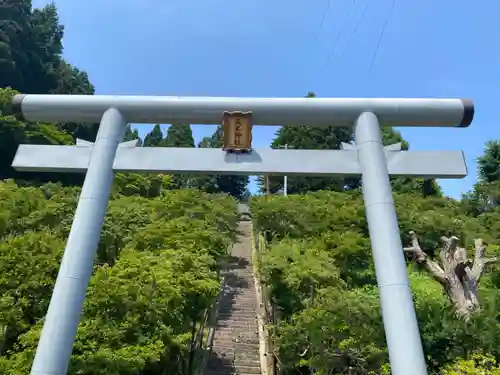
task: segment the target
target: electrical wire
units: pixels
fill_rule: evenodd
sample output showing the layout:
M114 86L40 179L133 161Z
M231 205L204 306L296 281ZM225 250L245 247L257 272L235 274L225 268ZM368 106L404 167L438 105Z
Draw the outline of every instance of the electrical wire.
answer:
M313 43L311 43L311 54L313 51L313 47L319 43L319 40L323 30L326 21L326 17L330 8L332 4L332 0L328 0L326 6L323 11L321 19L320 26L316 35L316 37ZM314 79L308 79L308 81L312 81ZM312 72L316 71L314 70L316 69L311 69Z
M346 46L340 56L341 59L345 54L349 48L351 43L359 28L363 20L367 10L372 1L373 0L367 0L361 14L360 18L359 18L347 43Z
M320 36L323 29L326 18L326 16L330 8L332 1L333 0L328 0L327 5L324 11L323 12L319 30L316 37L316 41L318 40Z
M332 49L331 49L324 66L323 69L327 68L332 57L334 53L338 42L341 36L347 22L347 21L350 17L354 9L355 3L356 5L356 0L353 0L349 11L347 15L344 19L340 27L333 44Z
M368 72L371 72L371 70L378 54L379 49L385 33L386 29L395 7L396 0L392 0L391 7L388 14L386 18L381 32L378 39L377 45L370 63L369 67Z

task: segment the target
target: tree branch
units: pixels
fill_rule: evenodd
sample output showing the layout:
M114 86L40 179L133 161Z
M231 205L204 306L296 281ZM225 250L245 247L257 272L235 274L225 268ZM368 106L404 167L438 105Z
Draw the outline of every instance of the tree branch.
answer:
M409 233L411 240L411 247L407 247L403 248L404 252L411 253L414 257L416 262L429 272L433 277L437 281L444 285L446 282L445 274L443 270L438 263L434 261L429 259L426 253L422 250L415 232L411 231Z
M442 236L441 240L443 244L440 252L440 256L441 264L445 273L454 272L457 262L455 258L455 254L458 248L459 238L455 236L448 237Z
M482 239L474 239L475 253L475 257L473 265L471 272L471 276L476 283L478 283L484 271L486 266L495 263L499 260L495 257L491 258L484 258L486 246Z

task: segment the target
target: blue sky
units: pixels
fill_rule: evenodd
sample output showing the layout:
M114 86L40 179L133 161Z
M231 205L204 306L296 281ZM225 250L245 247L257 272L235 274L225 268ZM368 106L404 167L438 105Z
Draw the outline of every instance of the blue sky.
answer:
M310 90L322 97L466 97L474 100L476 107L475 122L467 129L435 129L403 128L402 133L414 150L460 149L465 151L470 175L462 180L440 181L446 194L455 197L471 188L476 179L475 159L483 153L484 143L489 139L500 138L500 118L496 117L495 104L500 104L500 50L498 46L500 1L496 0L467 1L461 0L330 0L270 0L231 1L227 0L56 0L61 20L65 26L64 55L67 60L88 73L99 94L143 95L292 97L303 96ZM254 131L254 147L269 146L277 127L257 127ZM214 126L192 126L196 141L213 132ZM148 125L140 125L139 130L142 136L152 128ZM47 1L33 0L33 6L45 5ZM387 26L376 53L383 27L387 19Z

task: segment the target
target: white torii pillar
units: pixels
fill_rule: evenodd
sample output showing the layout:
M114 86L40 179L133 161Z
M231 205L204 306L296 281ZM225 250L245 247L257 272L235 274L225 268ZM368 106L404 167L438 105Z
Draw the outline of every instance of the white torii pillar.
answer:
M392 373L396 375L426 375L427 371L408 279L389 178L390 175L436 178L458 178L466 176L467 170L462 152L428 151L424 152L398 151L398 147L382 147L380 126L418 126L435 127L450 126L467 127L472 123L474 108L471 101L459 99L399 99L395 98L369 99L341 98L237 98L53 95L15 95L12 107L18 119L32 121L101 122L95 144L83 142L76 146L54 146L20 145L12 166L20 171L86 172L85 180L31 371L31 375L65 375L79 321L109 198L114 172L139 172L298 175L361 175L365 205ZM129 142L120 147L127 122L144 123L162 123L219 124L224 111L252 112L254 123L261 125L299 125L310 123L317 125L354 126L356 145L343 150L282 150L256 149L248 154L229 154L217 149L137 148Z

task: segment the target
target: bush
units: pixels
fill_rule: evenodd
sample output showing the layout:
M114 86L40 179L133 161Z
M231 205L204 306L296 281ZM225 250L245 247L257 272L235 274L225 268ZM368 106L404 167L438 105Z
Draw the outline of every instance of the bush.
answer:
M84 309L84 314L77 332L69 374L98 374L117 375L167 371L179 374L181 361L185 360L191 338L191 325L199 320L218 294L220 281L217 266L228 254L228 247L236 237L236 201L225 195L211 195L193 189L173 191L151 198L118 194L111 200L101 235L97 263L89 287ZM41 330L43 317L48 305L78 197L79 188L66 188L56 184L48 184L41 187L19 187L12 181L0 182L0 260L0 327L6 332L0 345L0 373L14 375L28 374Z

